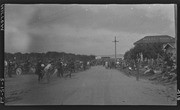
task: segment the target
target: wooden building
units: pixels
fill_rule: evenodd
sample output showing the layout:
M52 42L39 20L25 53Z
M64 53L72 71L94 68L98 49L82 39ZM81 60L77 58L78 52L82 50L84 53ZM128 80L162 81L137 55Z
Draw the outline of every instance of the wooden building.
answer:
M135 42L134 45L141 44L157 43L162 43L166 45L168 43L170 43L174 45L175 43L175 38L172 37L167 35L157 35L153 36L146 36L143 38Z
M134 43L135 47L137 45L145 44L162 43L163 47L162 50L163 50L168 53L172 53L174 58L175 56L176 58L176 47L175 38L167 35L156 35L152 36L146 36L143 38L139 40Z

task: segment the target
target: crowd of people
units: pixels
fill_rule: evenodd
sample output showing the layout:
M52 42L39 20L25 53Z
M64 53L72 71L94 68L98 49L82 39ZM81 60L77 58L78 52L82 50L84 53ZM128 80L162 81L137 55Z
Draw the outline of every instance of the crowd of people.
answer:
M92 66L92 61L88 61L86 60L82 61L74 59L72 59L66 60L61 58L57 59L49 58L50 59L44 58L38 58L40 59L36 59L36 61L33 61L33 62L28 59L23 62L20 63L16 60L6 60L4 61L5 71L5 77L12 77L13 75L28 74L32 74L32 73L37 75L38 77L38 81L41 81L44 77L48 77L48 80L50 76L56 74L58 78L68 77L69 75L70 79L72 77L72 73L83 71L87 70L88 69Z
M131 75L136 75L137 73L137 72L142 76L153 76L153 75L155 76L151 78L151 80L158 79L158 80L167 82L170 81L176 81L177 75L176 69L177 71L176 63L176 59L171 55L173 54L166 54L165 56L157 58L158 59L148 59L144 58L143 60L139 59L138 62L136 62L133 60L125 61L127 60L119 60L115 61L114 59L99 60L99 65L103 65L106 69L118 69L124 71L128 76Z
M116 63L118 62L112 61L104 61L103 63L103 67L104 65L106 69L109 69L116 68L118 64Z

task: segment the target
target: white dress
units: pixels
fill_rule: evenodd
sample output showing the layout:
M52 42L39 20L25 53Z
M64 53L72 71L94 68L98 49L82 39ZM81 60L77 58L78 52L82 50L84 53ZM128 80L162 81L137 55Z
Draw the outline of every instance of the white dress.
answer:
M48 64L44 69L45 73L46 72L53 66L50 64Z

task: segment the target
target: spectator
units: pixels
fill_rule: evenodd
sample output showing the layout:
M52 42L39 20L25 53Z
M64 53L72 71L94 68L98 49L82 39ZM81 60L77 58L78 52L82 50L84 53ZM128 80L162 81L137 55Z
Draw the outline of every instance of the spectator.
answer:
M36 67L36 73L34 73L38 75L38 81L40 81L43 77L43 71L42 73L44 66L43 68L42 62L43 61L39 60Z
M7 74L8 72L8 77L12 77L13 68L14 66L12 61L9 61L7 68L8 66L8 71Z
M62 78L63 76L63 66L61 61L59 59L59 62L57 62L57 68L58 70L57 77L60 77L60 74Z
M75 72L75 66L73 61L71 61L69 65L70 67L70 75L69 75L71 79L71 77L72 73Z
M83 63L83 67L85 71L86 69L87 64L85 60Z

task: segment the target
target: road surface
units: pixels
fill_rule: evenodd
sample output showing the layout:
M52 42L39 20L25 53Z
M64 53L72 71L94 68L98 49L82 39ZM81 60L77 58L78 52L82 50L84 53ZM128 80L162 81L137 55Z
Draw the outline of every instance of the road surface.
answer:
M49 84L44 83L38 84L37 80L37 76L33 75L26 75L20 76L16 78L7 79L5 84L6 86L5 93L7 100L6 105L176 105L175 99L166 97L169 95L165 86L153 84L146 80L136 81L136 77L128 77L117 70L113 69L106 69L102 66L96 66L89 69L89 70L77 73L74 73L72 78L57 78L54 76L51 80ZM174 96L176 91L174 88L170 92L174 91Z

